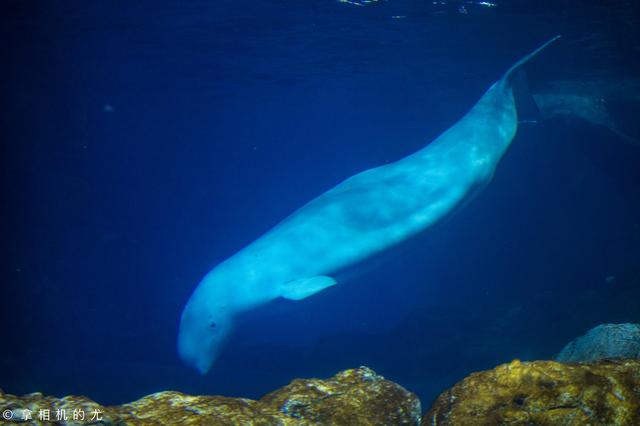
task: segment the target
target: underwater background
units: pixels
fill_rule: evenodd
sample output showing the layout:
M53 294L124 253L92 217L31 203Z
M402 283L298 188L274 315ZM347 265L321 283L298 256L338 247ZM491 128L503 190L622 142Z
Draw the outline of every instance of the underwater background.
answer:
M640 322L640 144L633 141L640 136L640 17L634 1L405 1L365 2L255 0L168 2L11 1L4 2L1 16L2 166L2 350L0 354L0 388L9 393L82 394L105 404L123 403L160 390L256 398L298 377L328 377L343 369L364 365L418 394L426 407L442 391L470 373L504 362L552 358L566 343L600 323ZM357 172L399 159L423 147L460 118L514 61L558 33L564 37L525 67L531 92L549 90L553 82L573 82L576 87L624 87L602 101L624 135L571 114L521 125L491 184L468 205L343 283L299 302L279 300L246 314L209 374L204 377L181 363L176 352L177 327L183 306L204 274L309 200Z

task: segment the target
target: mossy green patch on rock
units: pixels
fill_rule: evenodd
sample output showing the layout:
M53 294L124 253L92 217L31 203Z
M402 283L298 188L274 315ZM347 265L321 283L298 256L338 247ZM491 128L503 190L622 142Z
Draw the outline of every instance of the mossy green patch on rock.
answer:
M492 370L474 373L440 395L422 419L422 425L535 425L539 426L552 425L578 426L587 425L640 425L640 361L634 360L602 361L589 364L566 364L550 361L521 362L517 361L499 366Z

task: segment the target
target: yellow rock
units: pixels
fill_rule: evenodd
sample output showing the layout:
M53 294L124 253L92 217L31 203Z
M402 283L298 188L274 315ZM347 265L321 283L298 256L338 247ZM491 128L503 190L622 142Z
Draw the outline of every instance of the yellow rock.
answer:
M358 369L346 370L327 380L294 380L291 384L263 397L260 402L302 422L298 424L324 425L419 425L421 413L420 402L416 396L395 383L385 380L370 369L362 367Z
M13 421L0 424L59 425L220 425L344 425L348 426L367 425L417 425L420 421L420 403L417 397L400 386L385 379L366 367L344 371L326 380L314 379L296 380L258 400L212 396L192 396L176 392L159 392L130 403L117 406L103 406L83 397L72 396L56 398L36 393L18 397L0 392L0 409L16 413ZM439 396L422 420L422 425L491 426L497 425L576 426L622 425L640 426L640 360L601 361L589 364L564 364L551 361L521 362L516 360L487 371L472 374ZM50 420L39 420L39 410L49 410ZM29 409L34 419L16 423L24 414ZM73 414L82 411L85 419L74 420ZM58 419L58 410L64 410L67 420ZM100 420L93 418L97 412Z
M555 425L571 426L626 425L632 426L640 425L640 360L605 360L588 364L566 364L550 361L521 362L517 360L491 370L474 373L440 395L422 419L422 426L433 425L492 425L534 425L538 426Z
M112 425L159 425L314 425L419 425L421 408L417 397L400 386L385 379L366 367L343 371L329 379L294 380L291 384L273 392L256 401L247 399L216 396L192 396L176 392L159 392L130 403L117 406L102 406L86 398L71 396L60 398L48 397L38 393L20 397L0 392L0 409L15 413L14 421L23 416L25 408L30 410L32 419L18 423L8 422L1 424L42 425L58 424L77 425L91 424ZM49 410L50 421L39 419L40 410ZM74 420L73 414L84 413L84 420ZM57 418L63 408L67 421Z

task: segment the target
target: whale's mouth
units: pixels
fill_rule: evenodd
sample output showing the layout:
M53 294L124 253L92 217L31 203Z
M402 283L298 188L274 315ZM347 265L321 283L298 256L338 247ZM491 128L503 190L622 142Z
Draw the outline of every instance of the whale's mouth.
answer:
M200 359L196 361L196 362L192 364L198 372L202 375L206 375L209 371L210 370L213 363L212 359L203 360L205 359Z
M193 305L189 305L185 310L182 316L178 334L177 345L178 353L183 362L187 365L195 369L203 375L207 374L215 362L221 349L225 342L230 331L230 318L225 318L218 316L214 318L208 313L201 310L193 309Z
M210 370L213 363L213 357L210 357L207 348L203 347L206 343L207 340L197 341L191 340L185 337L185 335L181 332L178 341L178 352L181 359L185 364L197 370L200 374L205 375Z

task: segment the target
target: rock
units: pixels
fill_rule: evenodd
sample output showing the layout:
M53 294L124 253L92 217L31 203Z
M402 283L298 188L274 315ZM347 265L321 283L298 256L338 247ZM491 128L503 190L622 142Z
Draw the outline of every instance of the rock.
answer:
M593 361L608 358L623 358L640 359L640 324L602 324L590 330L583 336L579 337L568 344L564 348L555 358L559 362L578 362Z
M419 425L421 408L417 397L400 386L385 379L366 367L344 371L327 380L313 379L295 380L290 384L265 396L258 401L247 399L216 396L193 396L171 391L155 393L133 402L117 406L103 406L83 397L70 396L63 398L48 397L38 393L18 397L0 392L0 410L11 410L14 416L13 420L23 420L27 408L34 420L25 420L18 424L43 425L47 424L70 425L143 425L147 426L164 425L317 425ZM40 410L49 410L50 421L39 419ZM60 417L62 408L67 418L66 422ZM84 418L78 418L82 411Z
M107 411L104 407L89 399L81 396L67 396L63 398L57 398L49 396L45 396L41 393L33 393L19 397L4 393L0 391L0 409L3 413L3 419L12 421L3 424L38 425L63 424L74 425L87 424L105 424L109 425L116 424L119 419L117 413ZM38 420L42 410L42 417L42 421Z
M551 361L539 361L522 363L517 361L499 366L492 370L474 373L440 395L422 419L422 426L433 425L443 426L450 425L511 425L576 425L640 425L640 360L604 360L590 364L567 364Z
M193 396L171 391L165 391L146 396L134 402L107 408L107 412L114 414L120 421L114 425L141 425L150 426L173 425L241 425L245 424L266 425L290 425L275 410L262 406L256 401L247 399L216 396Z
M342 372L328 380L295 380L290 384L263 397L260 402L302 422L301 424L326 425L330 424L341 425L418 425L420 421L421 405L417 397L400 386L383 378L368 368L360 368Z

